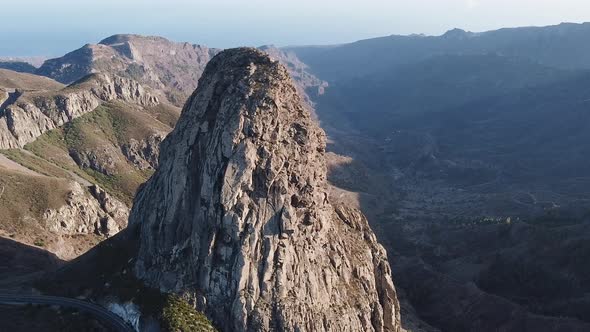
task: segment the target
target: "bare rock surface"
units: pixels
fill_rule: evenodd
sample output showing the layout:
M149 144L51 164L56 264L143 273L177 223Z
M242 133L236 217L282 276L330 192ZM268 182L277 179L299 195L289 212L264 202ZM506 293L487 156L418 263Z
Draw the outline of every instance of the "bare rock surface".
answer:
M145 36L129 34L119 34L107 38L96 44L88 44L61 57L48 60L37 70L36 74L49 77L63 83L69 84L92 73L106 73L132 79L159 92L174 105L181 106L195 89L205 67L212 57L222 50L185 42L176 42L157 36ZM312 98L323 94L328 85L325 81L319 79L311 73L307 65L300 61L293 51L285 50L272 46L264 46L260 48L274 59L284 64L297 84L300 94L308 105L313 106Z
M199 83L199 87L186 104L175 130L162 143L159 169L137 195L129 222L142 228L135 274L149 285L190 298L224 331L400 331L399 307L385 251L378 243L365 218L357 209L329 204L326 177L325 134L312 120L285 68L260 51L242 48L224 51L211 60Z
M96 199L104 213L101 222L101 227L98 231L109 236L116 234L120 230L126 228L129 215L129 208L124 204L110 195L103 189L95 185L90 187L90 194Z
M81 81L62 90L55 92L31 93L22 95L11 105L6 108L0 115L0 149L20 148L33 141L45 132L58 127L74 119L92 111L103 102L115 100L127 101L144 106L153 106L159 103L158 98L149 93L138 83L129 79L103 74L94 74Z
M158 158L160 151L160 145L167 133L160 134L158 133L149 136L142 140L131 139L128 143L122 145L121 150L129 162L130 161L137 169L143 170L150 169L156 169L158 166Z
M133 79L156 90L162 91L167 99L174 104L181 106L194 89L207 63L219 50L200 45L173 42L161 37L122 34L109 37L97 44L88 44L79 49L67 54L62 57L48 60L37 70L37 74L49 77L67 84L71 83L89 74L102 72Z
M27 168L2 156L0 160L0 237L9 237L13 240L28 245L42 248L65 260L72 259L87 251L91 247L106 238L114 235L127 226L129 208L97 186L88 188L70 178L49 176Z
M90 194L81 186L76 182L71 182L70 189L67 195L64 205L56 209L50 209L45 212L43 219L47 226L48 230L56 234L65 235L88 234L98 234L110 236L114 235L126 227L128 216L128 209L124 204L113 198L101 188L94 186L90 188Z

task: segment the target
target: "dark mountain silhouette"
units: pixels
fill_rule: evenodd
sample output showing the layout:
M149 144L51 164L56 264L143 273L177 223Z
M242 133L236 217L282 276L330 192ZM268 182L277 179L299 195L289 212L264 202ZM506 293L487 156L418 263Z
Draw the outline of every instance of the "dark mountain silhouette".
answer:
M491 54L528 58L544 65L566 69L590 69L590 23L578 24L564 23L556 26L515 28L476 33L467 32L459 29L452 30L440 36L428 36L416 35L404 36L394 35L385 37L363 40L353 43L329 47L293 47L288 49L297 54L301 60L310 66L313 72L323 79L331 82L343 79L375 74L382 70L423 60L435 55L448 54L460 55Z

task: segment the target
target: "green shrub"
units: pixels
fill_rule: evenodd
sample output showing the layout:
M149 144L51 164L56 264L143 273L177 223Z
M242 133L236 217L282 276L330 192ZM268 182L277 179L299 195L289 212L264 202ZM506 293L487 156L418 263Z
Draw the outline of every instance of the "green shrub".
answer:
M192 308L189 304L178 296L174 295L165 295L164 305L162 309L161 318L162 327L166 331L174 332L178 331L187 332L201 332L216 331L215 329L206 317L201 313Z

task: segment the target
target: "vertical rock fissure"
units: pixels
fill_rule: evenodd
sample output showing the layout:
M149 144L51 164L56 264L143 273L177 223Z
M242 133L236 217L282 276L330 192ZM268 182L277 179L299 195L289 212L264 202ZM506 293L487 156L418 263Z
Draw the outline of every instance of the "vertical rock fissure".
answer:
M363 331L396 332L400 330L399 311L385 251L378 243L361 213L350 210L343 212L328 202L325 155L325 134L310 118L285 68L255 49L235 49L222 52L211 60L199 82L199 86L186 105L175 129L162 144L159 169L137 196L129 222L141 225L140 249L135 269L136 275L150 285L198 299L197 303L222 331ZM179 254L178 250L189 250L190 256ZM152 234L155 228L161 231L160 236Z

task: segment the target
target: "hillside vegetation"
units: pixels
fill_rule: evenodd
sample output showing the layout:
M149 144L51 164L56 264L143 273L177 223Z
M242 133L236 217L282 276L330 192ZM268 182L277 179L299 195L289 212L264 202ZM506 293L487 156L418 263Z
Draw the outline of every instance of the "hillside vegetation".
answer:
M170 126L159 121L154 117L158 117L172 124L178 116L177 110L171 108L167 109L163 107L148 110L144 110L132 105L120 103L107 103L88 114L76 119L60 128L47 132L34 142L26 145L25 149L46 160L72 171L88 181L98 184L130 206L135 193L139 185L146 181L152 174L157 162L157 146L141 146L148 150L153 148L153 155L148 152L144 155L135 155L131 152L125 153L131 149L133 145L141 144L155 137L154 142L158 142L171 130Z

